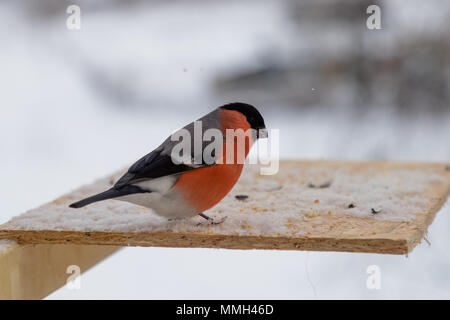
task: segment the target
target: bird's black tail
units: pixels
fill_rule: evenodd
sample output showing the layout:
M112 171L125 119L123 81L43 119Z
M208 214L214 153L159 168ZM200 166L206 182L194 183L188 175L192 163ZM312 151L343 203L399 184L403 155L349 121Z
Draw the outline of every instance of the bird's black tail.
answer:
M69 207L74 208L80 208L90 204L96 202L104 200L111 199L131 194L140 193L148 193L152 191L145 190L136 186L128 185L118 189L112 188L108 190L93 196L89 197L77 202L70 204Z

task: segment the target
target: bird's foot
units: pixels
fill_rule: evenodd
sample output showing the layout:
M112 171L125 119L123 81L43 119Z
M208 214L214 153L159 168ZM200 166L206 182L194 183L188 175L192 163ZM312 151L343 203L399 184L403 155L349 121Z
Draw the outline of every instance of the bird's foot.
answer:
M207 220L207 225L217 225L222 223L226 220L227 216L225 216L219 219L214 219L202 213L201 213L198 215ZM201 223L201 222L197 224L197 226L202 225L204 225L204 223Z

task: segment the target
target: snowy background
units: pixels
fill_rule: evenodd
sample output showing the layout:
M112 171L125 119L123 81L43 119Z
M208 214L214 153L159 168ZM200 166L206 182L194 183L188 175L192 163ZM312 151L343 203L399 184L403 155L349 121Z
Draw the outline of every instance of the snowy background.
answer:
M273 0L227 1L92 1L23 0L14 2L0 1L0 154L1 182L0 223L64 193L128 165L155 147L171 132L219 105L238 100L258 105L265 117L268 127L280 129L280 154L282 158L383 159L450 162L450 30L450 3L446 1L361 1L339 0L277 1ZM83 275L80 290L59 289L48 298L158 298L177 299L252 298L256 299L343 298L450 298L450 258L449 245L450 208L447 204L437 216L429 231L430 246L424 242L407 257L364 254L196 249L124 248ZM381 5L383 30L366 29L366 6L375 3ZM82 12L81 30L71 31L66 28L66 7L78 3ZM366 268L374 264L381 268L381 290L368 290Z

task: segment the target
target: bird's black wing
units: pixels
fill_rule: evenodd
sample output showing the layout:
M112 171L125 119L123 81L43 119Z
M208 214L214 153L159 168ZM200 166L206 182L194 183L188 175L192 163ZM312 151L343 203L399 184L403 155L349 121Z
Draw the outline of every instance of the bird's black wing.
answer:
M145 156L131 166L126 174L121 177L114 186L115 190L130 184L145 180L154 179L175 174L181 173L199 168L204 166L207 164L175 164L170 155L167 155L162 152L163 148L158 148Z

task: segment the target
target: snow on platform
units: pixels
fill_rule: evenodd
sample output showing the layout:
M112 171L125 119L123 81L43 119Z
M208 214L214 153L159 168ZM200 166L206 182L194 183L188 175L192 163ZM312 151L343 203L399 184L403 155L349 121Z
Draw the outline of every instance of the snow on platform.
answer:
M274 176L262 176L256 166L247 166L239 182L226 198L212 209L204 213L216 218L227 217L224 223L217 225L197 224L206 222L200 217L175 221L169 221L156 215L149 209L115 200L110 200L91 205L82 209L72 209L67 206L73 202L106 189L119 177L120 173L79 189L54 201L16 217L0 227L0 237L16 241L20 244L55 243L131 246L192 247L207 247L237 249L269 249L362 252L401 254L409 253L423 238L436 213L447 200L450 190L450 167L444 164L375 162L313 161L285 161L280 163L280 171Z

